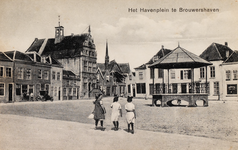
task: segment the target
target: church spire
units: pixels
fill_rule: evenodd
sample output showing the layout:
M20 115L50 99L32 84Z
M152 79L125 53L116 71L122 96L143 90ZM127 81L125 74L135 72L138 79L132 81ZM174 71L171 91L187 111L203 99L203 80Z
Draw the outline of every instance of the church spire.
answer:
M58 16L59 22L58 21L59 24L59 28L60 26L60 15Z
M88 31L88 33L91 34L91 29L89 24Z
M105 63L105 70L107 70L108 69L109 61L108 48L108 41L106 39L106 50Z

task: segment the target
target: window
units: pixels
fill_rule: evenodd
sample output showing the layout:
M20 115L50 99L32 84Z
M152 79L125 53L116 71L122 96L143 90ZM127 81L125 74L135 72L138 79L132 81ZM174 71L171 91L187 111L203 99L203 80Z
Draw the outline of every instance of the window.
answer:
M227 87L227 94L237 94L237 84L228 84Z
M60 72L57 72L57 80L60 80Z
M214 96L220 95L219 94L219 82L214 82Z
M230 70L226 70L226 80L231 80L231 71Z
M3 96L4 94L4 84L2 82L0 85L0 95Z
M132 75L129 75L129 80L132 80Z
M203 67L204 68L200 68L200 78L205 78L205 68Z
M49 80L49 71L44 71L44 78L45 80Z
M139 79L142 80L143 80L143 72L139 72Z
M66 96L66 88L63 88L63 96Z
M51 95L54 95L54 88L55 87L51 86Z
M33 85L29 85L29 94L32 93L33 93Z
M31 69L26 69L26 80L31 80Z
M150 91L150 95L154 94L154 89L153 84L149 84Z
M41 79L42 77L42 70L39 69L38 72L38 78Z
M146 88L145 83L138 83L136 84L137 88L137 93L140 94L145 94L146 92Z
M18 72L17 77L19 79L23 79L23 68L18 68Z
M215 66L211 66L210 69L210 76L211 78L215 78Z
M11 68L6 68L6 77L11 77Z
M171 70L170 75L171 73L171 79L175 79L175 70Z
M150 78L153 79L154 77L154 69L152 68L150 68Z
M68 95L70 95L71 97L72 93L72 88L69 88L68 91Z
M49 85L47 83L45 86L46 91L49 93Z
M55 80L56 79L56 75L54 70L52 73L52 80Z
M73 88L73 96L76 96L76 88Z
M163 78L163 69L158 69L158 78Z
M21 85L20 84L16 84L16 95L21 95Z
M0 67L0 77L3 77L3 67Z
M84 71L87 71L87 66L84 66Z
M181 80L186 79L191 79L191 70L181 70L180 74L180 78Z
M233 70L233 80L237 80L237 70Z

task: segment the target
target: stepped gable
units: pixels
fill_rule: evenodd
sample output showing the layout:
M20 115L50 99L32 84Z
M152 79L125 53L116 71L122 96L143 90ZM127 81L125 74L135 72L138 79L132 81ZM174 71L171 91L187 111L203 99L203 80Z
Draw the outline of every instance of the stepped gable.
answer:
M233 53L233 51L226 45L224 45L216 43L213 43L204 51L203 52L200 56L202 58L208 61L215 61L220 60L224 61L228 58L227 56L227 52L229 52L229 55Z

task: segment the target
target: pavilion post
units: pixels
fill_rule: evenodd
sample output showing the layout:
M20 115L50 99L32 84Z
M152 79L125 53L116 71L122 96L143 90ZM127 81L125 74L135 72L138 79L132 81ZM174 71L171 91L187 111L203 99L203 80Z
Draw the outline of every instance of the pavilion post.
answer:
M154 86L155 88L154 79L155 77L154 68L152 68L152 71L153 83L152 96L155 92L153 91L155 90Z
M163 90L162 88L162 93L165 93L165 84L164 75L165 77L164 72L164 68L163 70L163 81L162 86Z
M167 93L169 93L169 68L168 71L168 88L166 89L168 89Z
M194 93L194 68L191 68L191 91L192 89L191 93Z
M208 93L208 89L207 85L208 87L207 82L207 65L206 68L206 86L205 84L206 91L207 95Z

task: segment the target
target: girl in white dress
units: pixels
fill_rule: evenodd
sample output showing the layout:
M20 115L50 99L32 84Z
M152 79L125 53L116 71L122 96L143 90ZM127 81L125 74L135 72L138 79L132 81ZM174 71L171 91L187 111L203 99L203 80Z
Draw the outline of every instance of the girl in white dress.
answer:
M122 113L121 106L118 102L118 96L115 96L113 100L113 103L111 105L112 110L111 119L112 123L113 121L114 126L114 130L117 131L119 127L119 116L123 117L122 116Z
M129 102L125 105L125 109L127 113L126 114L126 118L128 125L128 132L130 132L130 125L132 130L131 133L134 134L134 125L136 117L135 106L132 102L132 98L134 97L129 97L128 95L127 102Z

